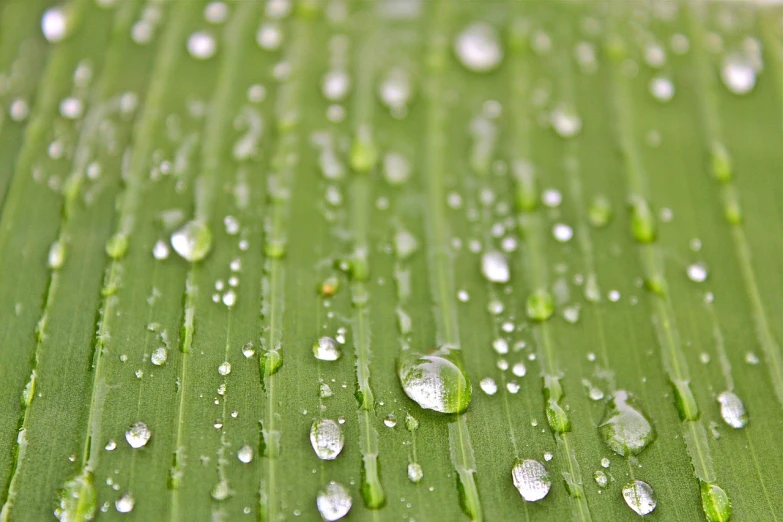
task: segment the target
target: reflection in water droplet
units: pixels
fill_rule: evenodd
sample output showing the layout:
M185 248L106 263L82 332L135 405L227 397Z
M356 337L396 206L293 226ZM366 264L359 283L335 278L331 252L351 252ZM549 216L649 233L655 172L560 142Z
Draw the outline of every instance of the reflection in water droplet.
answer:
M132 511L135 505L135 499L130 493L126 493L115 501L115 507L118 512L123 513L128 513Z
M726 492L719 486L713 483L701 482L700 488L703 511L708 522L726 522L731 518L732 510L731 502Z
M342 485L332 480L323 490L319 491L316 502L318 510L325 521L330 522L338 520L347 515L352 506L352 499L347 489Z
M394 414L390 414L385 417L383 422L386 427L393 428L395 427L397 423L396 417Z
M643 516L652 512L656 506L656 502L653 496L654 492L651 486L645 482L639 480L635 480L625 485L622 491L623 497L628 506L638 514Z
M78 520L91 520L94 518L97 506L97 496L95 488L93 484L93 478L91 473L85 469L81 474L68 481L64 485L58 492L57 502L53 513L60 522L72 522Z
M645 415L636 405L628 392L619 389L607 404L606 413L602 422L597 428L607 446L618 454L624 456L635 455L639 453L655 440L656 434L652 425Z
M742 401L735 393L728 391L724 391L718 395L717 399L720 404L720 410L723 420L730 426L737 429L742 428L748 424L748 416Z
M523 499L529 502L534 502L543 499L549 492L551 485L550 477L544 465L537 461L530 459L526 459L515 464L512 470L512 476L513 482Z
M335 361L341 357L341 351L340 346L335 339L325 336L319 338L313 345L313 352L315 357L320 360L327 361Z
M310 432L310 440L313 448L319 459L326 460L333 460L339 455L343 448L344 444L344 435L338 423L330 419L319 419L312 424Z
M208 227L200 221L194 220L187 223L173 233L170 239L171 244L175 251L184 259L191 262L196 262L205 258L211 249L212 240L212 236Z
M146 424L140 421L135 423L129 428L126 430L125 435L126 440L133 449L145 446L148 442L151 436L151 432Z
M734 53L726 56L723 62L721 70L721 77L724 84L733 94L742 95L749 93L754 87L756 83L756 71L750 59L739 54Z
M488 72L498 67L503 58L503 52L497 32L490 24L483 22L477 22L466 27L457 37L454 44L454 51L461 64L472 72Z
M495 251L487 251L482 255L481 266L482 273L488 281L496 283L507 283L510 278L509 266L505 256L501 252Z
M471 386L467 375L453 362L443 357L437 355L417 356L404 354L401 358L398 368L398 375L402 386L407 396L416 402L424 409L429 409L443 413L458 413L467 409L471 399Z
M420 482L423 477L423 472L422 468L420 464L416 462L410 462L407 467L408 477L410 481L416 483Z

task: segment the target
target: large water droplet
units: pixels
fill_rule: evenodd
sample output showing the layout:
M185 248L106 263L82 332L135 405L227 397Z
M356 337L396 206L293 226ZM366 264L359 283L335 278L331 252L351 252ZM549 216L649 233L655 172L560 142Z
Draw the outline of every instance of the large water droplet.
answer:
M451 361L438 355L417 356L404 354L401 358L398 367L398 373L401 384L407 396L424 408L444 413L458 413L464 411L470 403L472 390L468 377L458 366Z
M628 506L638 514L642 516L646 515L652 512L656 506L656 502L653 496L654 494L652 487L645 482L639 480L635 480L625 485L622 491L623 497Z
M248 445L243 445L237 452L237 457L239 461L246 464L252 462L254 453L252 447Z
M335 361L341 357L341 349L339 344L335 339L325 336L319 338L313 345L313 352L315 357L320 360L327 361Z
M625 391L619 390L614 393L613 399L608 402L605 416L598 428L604 441L610 449L623 456L635 455L639 453L656 439L656 433L651 423L644 414L635 404L630 395Z
M319 512L325 521L330 522L338 520L347 515L352 506L352 499L347 489L342 485L332 480L323 490L318 493L316 504Z
M477 22L468 26L457 36L454 46L455 53L461 64L472 72L488 72L497 68L503 58L503 52L497 32L490 24L483 22Z
M423 477L423 472L422 468L420 464L416 462L410 462L407 469L409 481L416 483L420 482Z
M125 435L126 440L132 448L139 448L145 446L148 442L151 436L151 432L146 424L140 421L135 423L126 430Z
M56 518L61 522L72 522L78 520L92 520L95 515L97 504L97 496L93 481L92 474L85 469L81 474L68 481L64 485L58 492L57 502L54 511Z
M510 274L508 262L506 258L501 252L495 251L487 251L482 255L481 264L482 273L488 281L496 283L507 283L510 278Z
M312 424L310 432L310 440L313 448L317 456L323 460L333 460L339 455L343 448L344 444L344 435L338 423L330 419L319 419Z
M726 492L719 486L713 483L701 482L700 487L703 511L708 522L726 522L731 518L732 510L731 502Z
M494 379L490 377L486 377L481 380L479 384L481 389L488 395L493 395L497 393L498 387Z
M724 391L718 395L717 399L720 404L720 410L723 420L730 426L737 429L742 428L748 424L748 416L742 401L735 393L728 391Z
M115 501L115 506L116 510L120 513L128 513L132 511L135 505L135 498L129 493L124 493L120 498Z
M516 463L512 470L512 476L513 482L523 499L529 502L534 502L543 499L548 493L551 487L551 480L549 474L543 464L535 460L527 459Z
M756 71L750 59L737 53L727 55L723 62L721 70L721 77L724 84L733 94L742 95L749 93L754 87L756 83Z
M694 263L689 265L687 269L687 274L689 279L695 282L703 282L707 279L708 275L708 271L706 265L703 263Z
M202 221L194 220L187 223L173 233L170 240L173 248L184 259L191 262L196 262L205 258L211 249L212 237L210 230Z

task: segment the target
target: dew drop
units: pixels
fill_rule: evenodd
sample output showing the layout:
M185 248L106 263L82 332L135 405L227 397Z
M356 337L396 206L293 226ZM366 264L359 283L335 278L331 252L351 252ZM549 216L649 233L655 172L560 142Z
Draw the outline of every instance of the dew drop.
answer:
M651 486L645 482L638 480L634 480L623 487L622 494L625 501L630 508L639 515L643 516L652 512L656 506L656 502L653 496L654 492Z
M522 377L526 375L526 367L524 363L523 362L519 362L514 364L512 368L512 372L515 376L520 377Z
M705 482L701 482L700 487L703 511L708 522L726 522L731 518L732 508L730 500L726 492L717 484Z
M458 413L467 409L471 399L471 386L468 378L461 368L446 358L436 355L429 355L417 357L413 355L403 355L398 366L398 375L402 386L407 396L424 408L443 413Z
M551 485L551 480L549 474L543 464L535 460L530 459L526 459L515 464L512 470L512 476L513 482L523 499L529 502L534 502L543 499L549 492Z
M518 393L520 389L520 388L519 384L515 381L510 381L506 383L506 388L509 393L514 394Z
M495 352L501 355L507 354L509 352L509 348L508 341L502 338L499 338L493 341L492 346Z
M67 119L74 120L78 119L82 116L84 108L83 102L80 99L72 97L67 97L61 101L59 108L61 116Z
M256 41L259 47L267 51L273 51L279 49L283 41L283 33L279 24L272 22L267 22L260 26L256 34Z
M571 240L573 236L573 229L569 226L565 224L559 223L555 224L552 230L553 237L560 243L565 243Z
M395 152L389 152L384 156L383 163L383 171L385 179L391 186L399 186L404 184L409 179L411 171L411 165L407 158L402 154Z
M411 233L403 229L399 229L394 236L394 250L397 257L402 260L408 259L418 248L418 243L415 237Z
M252 462L254 454L253 449L250 445L243 445L237 452L237 457L239 461L246 464Z
M335 361L341 357L341 351L340 346L336 340L330 337L325 336L319 338L313 345L313 353L316 358L317 359L325 361Z
M653 97L660 102L667 102L671 100L675 93L674 83L669 79L664 77L655 77L650 81L649 90Z
M601 459L601 466L604 468L609 468L611 464L610 459L609 459L605 457Z
M48 265L52 270L56 270L62 267L65 261L66 257L66 250L65 243L60 240L56 240L51 246L49 250L48 259Z
M391 112L394 117L404 117L407 113L407 106L412 96L413 87L410 76L406 70L399 67L396 67L389 70L380 83L378 93L381 100Z
M60 7L52 7L44 12L41 21L41 26L42 32L46 40L51 43L56 43L61 41L67 36L68 22L65 11Z
M497 385L494 379L490 377L482 378L479 383L481 390L485 393L490 396L495 395L498 389Z
M212 498L217 501L221 501L225 500L230 497L233 493L230 488L227 480L223 479L214 485L210 493Z
M135 449L145 446L148 442L151 436L151 432L146 424L139 421L130 426L125 433L126 440L131 447Z
M394 414L390 414L385 417L383 421L385 426L389 428L393 428L396 426L397 422L396 416Z
M506 257L501 252L495 251L487 251L482 255L481 266L482 273L487 280L494 283L507 283L510 278L509 266Z
M342 70L336 69L326 73L323 79L322 88L322 93L325 98L330 101L340 101L345 98L350 88L350 78L346 72Z
M687 275L690 280L696 282L703 282L707 279L708 275L708 271L706 266L702 263L695 263L688 266L687 271Z
M581 119L577 113L571 108L564 105L560 105L552 112L550 117L551 123L556 133L563 138L570 138L576 136L581 131L582 123Z
M417 483L421 481L423 477L423 472L422 468L420 464L416 462L411 462L408 464L407 471L409 480L414 483Z
M213 35L205 31L197 31L188 37L187 47L189 54L194 58L201 60L205 60L211 58L216 53L217 47L216 41Z
M322 460L334 460L339 455L343 448L344 444L344 435L338 423L330 419L318 419L312 425L310 431L310 438L311 444L317 456Z
M482 73L492 71L498 67L503 58L503 51L496 30L486 22L476 22L463 29L457 37L454 44L454 51L461 64L470 71Z
M165 364L167 360L167 351L165 347L160 347L155 349L152 353L150 357L150 361L153 365L157 366L161 366Z
M228 361L224 361L226 362L221 363L218 368L218 372L221 376L225 376L231 373L231 365Z
M721 70L721 77L724 84L730 92L739 95L743 95L749 93L754 87L756 83L756 71L750 59L739 54L729 54L724 59Z
M120 498L115 501L115 506L116 510L120 513L128 513L132 511L135 505L135 498L129 493L124 493Z
M504 311L504 306L501 301L496 299L492 299L487 305L487 309L489 313L496 316L500 314Z
M555 189L547 189L542 192L541 198L544 205L550 208L556 208L560 206L562 202L562 196L561 192Z
M116 449L117 445L115 441L113 440L109 440L103 448L107 451L113 451Z
M592 200L589 206L588 213L588 219L593 227L600 228L607 226L613 215L613 209L610 201L606 196L600 195L596 195Z
M97 506L97 494L94 486L92 473L85 469L81 474L66 482L59 491L56 505L53 513L60 522L70 522L78 520L91 520L94 518Z
M597 485L602 488L606 487L608 480L606 473L600 470L594 471L593 477Z
M656 433L651 423L641 410L637 407L629 393L623 390L618 390L607 404L606 411L604 418L598 428L599 432L607 446L616 453L623 456L637 455L656 439Z
M205 20L214 24L219 24L225 22L228 16L228 7L224 2L214 1L205 6L204 15Z
M243 355L247 358L251 357L255 354L255 350L252 342L248 342L243 346L242 351Z
M748 422L748 416L742 401L737 395L729 391L724 391L718 395L717 399L720 405L720 412L723 419L728 425L736 429L742 428L746 426Z
M168 258L169 254L169 248L166 242L160 240L155 243L152 251L153 257L157 260L164 260Z
M554 305L552 295L546 290L540 289L531 293L527 299L526 308L526 313L531 320L540 321L544 321L550 318L554 311Z
M347 489L342 485L332 480L325 488L318 493L316 502L318 510L325 521L330 522L338 520L346 516L352 507L352 499Z
M205 258L211 249L212 239L212 235L208 227L202 221L194 220L187 223L173 233L170 239L171 244L175 251L184 259L191 262L196 262Z

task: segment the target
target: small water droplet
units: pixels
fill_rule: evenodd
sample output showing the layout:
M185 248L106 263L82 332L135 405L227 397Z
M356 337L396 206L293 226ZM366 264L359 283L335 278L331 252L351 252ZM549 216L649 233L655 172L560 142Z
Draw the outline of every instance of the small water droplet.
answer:
M544 321L550 318L554 311L554 305L552 295L546 290L540 289L531 293L527 299L526 308L526 313L531 320L540 321Z
M335 361L341 357L341 350L337 341L330 337L325 336L319 338L313 345L313 353L316 358L323 361Z
M654 494L652 487L645 482L638 480L634 480L623 487L622 494L625 501L630 508L638 514L642 516L646 515L652 512L656 506L656 502L653 496Z
M752 365L756 365L760 362L758 357L755 353L751 352L747 352L745 356L745 362Z
M323 78L322 89L322 93L325 98L330 101L339 101L345 98L350 88L350 78L344 70L336 69L327 72Z
M655 99L660 102L667 102L671 100L675 93L674 85L670 78L662 77L656 77L650 80L649 89L650 92Z
M459 33L454 44L454 51L461 64L470 71L482 73L492 71L498 67L503 58L503 52L497 32L490 24L483 22L476 22L468 26Z
M733 94L742 95L749 93L754 87L756 83L756 71L751 60L746 57L736 53L732 53L725 57L721 69L721 77L724 84Z
M131 447L135 449L145 446L148 442L151 436L151 432L146 424L139 421L130 426L125 433L126 440Z
M397 423L396 417L394 414L390 414L385 417L383 421L385 426L389 428L393 428L395 427Z
M48 259L48 265L52 270L56 270L62 267L65 261L66 257L66 250L65 243L60 240L56 240L51 246L49 250Z
M637 455L656 439L656 433L651 423L641 410L637 407L629 393L623 390L618 390L607 404L605 416L598 428L599 432L607 446L618 454L624 456Z
M227 499L234 493L230 488L227 480L223 479L214 485L210 493L212 498L217 501L222 501Z
M486 377L481 380L479 384L482 391L488 395L492 396L497 392L498 388L496 383L494 379L490 377Z
M218 372L221 376L225 376L231 373L231 365L228 361L224 361L226 362L221 363L218 368Z
M78 119L83 115L84 105L81 99L73 97L67 97L61 101L59 108L61 116L67 119L74 120Z
M194 58L201 60L205 60L211 58L216 53L217 47L217 43L213 35L205 31L198 31L190 35L187 44L187 48L190 55Z
M63 487L59 490L56 506L53 513L60 522L70 522L78 520L93 520L97 506L97 494L94 486L92 473L85 469L81 474L66 482Z
M604 468L609 468L611 464L610 459L609 459L606 457L605 457L601 459L601 466Z
M417 419L411 415L410 414L406 414L405 422L405 426L408 431L412 432L418 429L419 425L419 423Z
M488 304L487 309L489 313L496 316L500 314L504 311L504 306L501 301L496 299L492 299Z
M494 283L507 283L510 278L510 272L507 260L503 253L496 251L487 251L482 255L481 266L482 273L487 280Z
M506 388L509 393L514 394L518 393L520 389L520 385L515 381L510 381L506 383Z
M607 487L608 479L606 473L600 470L594 471L593 477L597 485L601 488Z
M322 383L319 388L319 395L322 399L331 397L333 396L333 392L327 383Z
M551 487L551 480L549 474L543 464L535 460L530 459L526 459L515 464L512 470L512 476L513 482L523 499L529 502L534 502L543 499L548 493Z
M106 444L104 448L107 451L113 451L116 449L117 445L115 441L113 440L109 440Z
M41 28L45 39L51 43L56 43L62 41L67 35L68 25L68 21L65 10L62 7L56 6L45 11L41 20Z
M742 401L737 395L729 391L724 391L718 395L717 399L720 405L720 412L723 419L728 425L736 429L742 428L746 426L748 422L748 416Z
M411 462L408 464L407 471L409 480L414 483L417 483L421 481L423 477L423 472L422 468L420 464L416 462Z
M310 438L311 444L318 458L325 460L335 460L342 450L344 445L344 435L338 423L330 419L319 419L312 424L310 432Z
M160 347L155 349L152 353L150 357L150 361L153 365L157 366L161 366L165 364L167 360L167 351L165 347Z
M184 225L172 234L170 241L172 246L177 253L184 259L191 262L196 262L205 258L211 249L212 241L212 235L208 227L202 222L197 220L193 220Z
M215 24L219 24L225 22L228 16L228 6L224 2L214 1L206 5L204 9L204 17L206 21Z
M552 126L556 133L563 138L570 138L576 136L581 131L582 123L581 119L574 109L564 105L560 105L552 111L550 119Z
M251 357L255 354L255 350L252 342L248 342L243 346L242 351L243 355L247 358Z
M410 178L411 170L411 165L407 158L402 154L394 152L389 152L384 156L383 163L383 171L386 182L393 186L399 186L404 184Z
M256 34L256 41L259 47L267 51L273 51L279 49L283 41L283 33L279 24L275 22L266 22L260 26Z
M514 364L512 368L512 372L515 376L520 377L522 377L526 375L526 367L524 363L523 362L519 362Z
M135 498L129 493L124 493L120 498L115 501L115 506L116 510L120 513L128 513L132 511L135 505Z
M411 233L404 229L400 229L395 233L394 240L394 250L397 257L402 260L409 258L418 248L418 243L415 237Z
M547 189L542 192L541 199L544 205L550 208L556 208L560 206L562 202L562 196L561 192L555 189Z
M443 413L458 413L467 409L471 399L471 385L466 373L452 361L437 355L429 355L417 357L413 355L403 355L398 366L398 375L405 394L425 409L429 409Z
M332 522L340 519L346 516L352 507L352 499L347 489L342 485L332 480L325 488L318 493L316 503L319 512L325 521Z
M588 211L588 219L593 226L598 228L605 227L611 220L613 213L613 209L610 201L606 196L600 195L596 195L591 202Z
M413 92L413 88L410 76L405 69L398 67L394 67L389 70L380 83L378 93L381 100L395 118L404 118L407 114L407 106L411 99Z
M559 223L555 224L552 230L553 237L559 242L563 243L567 242L571 240L573 236L573 229L569 226L565 224Z
M169 248L166 242L160 240L155 243L152 251L153 257L157 260L164 260L168 258L169 254Z
M250 445L243 445L237 452L237 457L239 461L246 464L252 462L254 454L253 449Z
M706 265L703 263L695 263L688 266L687 271L688 278L692 281L697 282L703 282L707 279L708 275L708 271Z
M457 293L457 298L460 302L465 303L469 301L470 297L467 291L465 290L459 290Z

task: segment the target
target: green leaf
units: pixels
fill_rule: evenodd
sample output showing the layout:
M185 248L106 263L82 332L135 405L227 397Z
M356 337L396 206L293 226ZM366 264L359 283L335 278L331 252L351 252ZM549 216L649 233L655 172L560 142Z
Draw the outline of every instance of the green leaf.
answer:
M441 2L385 0L154 1L44 0L40 2L0 1L0 325L0 522L23 520L396 520L635 520L639 514L666 520L778 520L783 496L783 458L775 437L783 428L783 289L780 183L783 170L783 50L779 8L742 2Z

